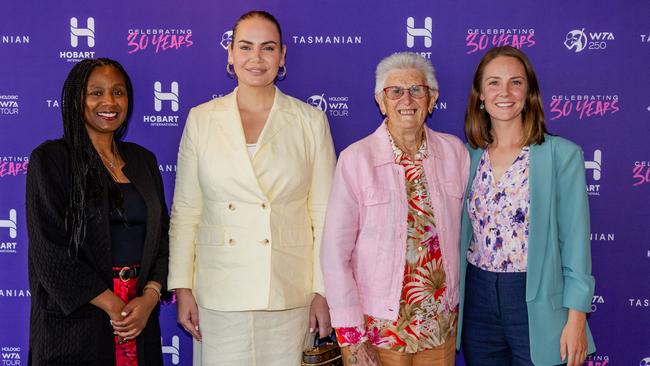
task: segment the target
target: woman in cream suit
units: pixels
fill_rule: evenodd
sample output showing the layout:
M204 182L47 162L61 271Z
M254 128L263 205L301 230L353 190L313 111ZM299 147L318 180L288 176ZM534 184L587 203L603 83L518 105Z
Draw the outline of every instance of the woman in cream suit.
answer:
M318 255L326 205L335 163L335 156L327 120L322 112L281 92L274 84L275 79L286 74L285 53L279 23L270 13L253 11L240 16L233 30L233 40L228 51L227 71L237 79L238 87L230 94L195 107L190 111L179 147L178 167L170 230L170 248L169 289L176 289L179 322L194 338L194 365L298 365L308 331L327 335L331 330L327 304L325 300Z

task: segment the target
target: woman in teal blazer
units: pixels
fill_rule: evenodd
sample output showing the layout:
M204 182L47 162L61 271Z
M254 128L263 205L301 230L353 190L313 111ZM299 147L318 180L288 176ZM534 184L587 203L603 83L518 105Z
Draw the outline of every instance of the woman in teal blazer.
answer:
M590 311L595 281L591 274L589 210L586 191L584 163L581 148L566 139L546 134L538 82L529 60L520 50L507 46L491 49L483 58L477 68L466 115L465 127L471 158L470 176L462 219L461 238L460 308L457 345L462 343L466 364L471 365L582 365L587 354L596 351L586 320L586 314Z

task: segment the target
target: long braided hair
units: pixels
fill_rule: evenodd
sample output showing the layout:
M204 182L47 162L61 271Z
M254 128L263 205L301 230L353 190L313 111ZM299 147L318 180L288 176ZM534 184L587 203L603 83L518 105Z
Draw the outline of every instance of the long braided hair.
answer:
M125 70L117 61L106 58L85 59L76 64L69 73L64 83L61 95L63 127L64 132L63 138L67 145L70 155L70 172L71 176L69 198L65 213L65 221L66 229L69 239L68 248L69 253L77 253L85 238L86 233L87 217L100 214L98 204L102 196L103 189L108 186L109 192L109 200L111 208L121 207L121 195L117 186L108 173L92 143L86 129L84 117L87 83L92 72L98 67L109 66L116 68L124 77L128 99L128 108L124 122L114 133L114 140L121 140L125 134L133 107L133 89L131 81Z

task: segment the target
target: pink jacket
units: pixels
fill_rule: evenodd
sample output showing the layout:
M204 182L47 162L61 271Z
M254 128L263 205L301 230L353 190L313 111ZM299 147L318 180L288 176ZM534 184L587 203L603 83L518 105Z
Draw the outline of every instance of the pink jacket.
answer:
M329 199L321 248L321 261L324 277L326 294L334 327L349 327L363 324L365 314L384 319L397 320L405 266L407 216L408 212L404 170L401 165L395 164L386 126L382 124L373 134L351 145L340 154ZM448 294L453 304L458 304L459 274L459 239L461 211L469 173L469 157L466 148L457 137L433 131L425 127L429 155L423 162L440 241Z

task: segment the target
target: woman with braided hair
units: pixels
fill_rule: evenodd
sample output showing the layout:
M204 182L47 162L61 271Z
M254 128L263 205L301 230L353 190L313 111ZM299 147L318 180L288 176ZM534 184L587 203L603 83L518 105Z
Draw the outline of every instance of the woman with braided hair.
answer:
M27 214L29 245L28 257L31 304L29 364L33 365L72 364L105 365L162 365L162 358L158 317L160 293L166 282L168 255L168 215L161 178L155 156L139 145L122 141L133 105L133 89L129 77L118 62L104 58L83 60L72 68L63 86L62 95L63 138L44 142L32 152L27 177Z

